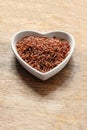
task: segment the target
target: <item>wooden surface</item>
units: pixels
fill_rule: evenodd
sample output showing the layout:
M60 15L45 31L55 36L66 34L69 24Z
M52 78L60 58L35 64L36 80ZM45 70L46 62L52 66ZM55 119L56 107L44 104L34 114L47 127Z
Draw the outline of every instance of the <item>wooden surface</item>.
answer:
M6 0L4 1L0 0L0 130L87 130L87 0L46 0L44 3L44 0ZM50 79L44 82L36 78L30 74L18 63L13 54L11 50L11 45L10 43L12 35L16 32L20 30L25 30L23 29L32 30L37 30L42 32L54 30L62 30L67 31L73 35L74 35L76 43L75 51L72 58L67 66L59 73Z

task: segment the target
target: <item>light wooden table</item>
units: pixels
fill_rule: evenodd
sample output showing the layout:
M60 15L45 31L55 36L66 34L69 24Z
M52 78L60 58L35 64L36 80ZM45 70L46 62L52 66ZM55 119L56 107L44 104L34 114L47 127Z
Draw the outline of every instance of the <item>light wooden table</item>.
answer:
M0 0L0 130L87 130L87 0L81 1L83 0L45 0L47 1L41 0L6 0L4 1ZM27 72L18 62L15 58L11 50L11 45L10 43L12 35L16 32L20 30L25 30L23 29L32 30L37 30L43 32L53 30L62 30L67 31L73 35L74 35L76 43L75 51L72 58L67 66L59 73L50 79L44 82L36 78Z

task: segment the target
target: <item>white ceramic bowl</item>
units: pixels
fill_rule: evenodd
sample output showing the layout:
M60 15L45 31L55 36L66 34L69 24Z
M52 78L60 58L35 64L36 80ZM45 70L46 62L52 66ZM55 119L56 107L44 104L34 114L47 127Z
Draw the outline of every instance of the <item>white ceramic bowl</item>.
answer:
M24 68L38 78L42 80L46 80L48 79L57 73L61 70L63 69L70 59L74 50L75 44L75 43L74 39L72 35L66 32L62 31L54 31L46 33L42 33L33 31L29 31L25 30L23 31L17 32L12 38L11 43L12 49L17 59ZM63 61L64 62L62 62L57 66L51 70L47 72L43 73L33 68L29 65L21 58L17 52L16 47L16 43L21 39L26 36L30 36L31 35L35 36L39 36L42 37L40 36L53 37L57 37L65 39L69 41L70 43L70 47L71 47L70 51L68 55Z

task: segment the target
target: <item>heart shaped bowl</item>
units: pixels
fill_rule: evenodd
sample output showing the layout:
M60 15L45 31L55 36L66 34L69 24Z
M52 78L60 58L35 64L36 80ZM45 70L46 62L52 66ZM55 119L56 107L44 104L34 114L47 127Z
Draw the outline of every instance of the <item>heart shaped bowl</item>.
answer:
M74 50L75 44L75 43L74 39L72 35L66 32L62 31L54 31L46 33L42 33L33 31L22 30L24 31L20 31L13 35L11 42L11 46L14 53L17 59L24 68L29 72L38 78L42 80L46 80L48 79L57 73L64 68L70 59ZM30 35L42 37L44 36L49 38L52 37L58 37L63 39L67 39L65 40L69 41L70 45L70 50L68 56L58 65L51 70L47 72L43 73L35 69L25 62L19 55L16 48L16 43L22 39L23 37L28 36L32 36Z

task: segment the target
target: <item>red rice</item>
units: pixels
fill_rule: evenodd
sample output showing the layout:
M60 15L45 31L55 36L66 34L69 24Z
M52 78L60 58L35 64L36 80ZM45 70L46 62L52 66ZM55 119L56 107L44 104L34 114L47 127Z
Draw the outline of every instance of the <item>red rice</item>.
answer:
M52 38L43 37L33 36L27 36L23 38L19 41L18 41L16 45L17 51L21 58L27 63L34 68L41 72L43 72L43 73L48 71L52 69L62 62L66 57L68 54L70 50L70 45L68 41L64 39L54 37Z

